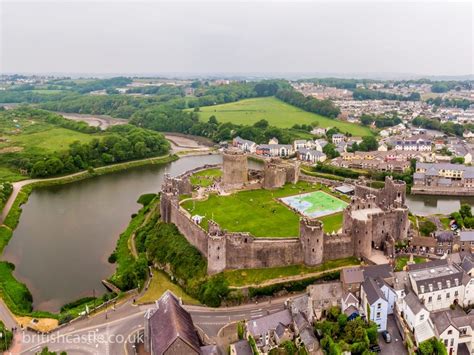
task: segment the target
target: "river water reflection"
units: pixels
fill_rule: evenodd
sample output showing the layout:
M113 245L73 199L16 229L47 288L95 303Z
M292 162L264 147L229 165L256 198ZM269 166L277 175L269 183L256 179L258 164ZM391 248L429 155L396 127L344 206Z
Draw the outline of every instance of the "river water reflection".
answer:
M177 175L187 170L207 164L221 163L222 159L219 155L185 157L166 165L142 167L101 176L65 185L35 189L24 206L20 222L9 244L5 250L3 258L16 264L15 275L20 281L25 282L33 295L35 309L56 311L65 303L86 296L91 296L95 290L96 295L105 292L100 280L110 277L115 267L107 262L108 257L114 249L119 235L127 227L131 217L141 206L135 202L141 194L159 191L165 173Z

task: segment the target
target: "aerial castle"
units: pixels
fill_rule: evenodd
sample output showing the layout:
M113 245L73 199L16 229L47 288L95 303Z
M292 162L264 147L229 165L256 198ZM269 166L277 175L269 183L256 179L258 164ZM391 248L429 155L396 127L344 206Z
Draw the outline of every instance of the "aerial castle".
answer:
M189 178L196 169L174 178L166 176L162 188L160 205L161 219L167 223L174 223L189 242L199 250L208 260L208 273L213 274L228 269L261 268L300 264L311 266L317 265L329 260L353 256L364 258L370 258L373 248L379 248L392 255L395 242L406 238L409 224L408 217L408 209L405 205L405 183L387 177L384 189L372 189L360 184L356 184L355 193L351 202L343 212L343 228L338 234L324 234L322 223L318 220L302 217L300 221L299 235L288 238L256 238L245 232L230 232L222 229L215 221L209 220L207 231L193 221L189 212L180 206L179 195L188 194L193 190ZM252 175L248 169L246 155L233 151L228 151L223 154L223 165L222 188L229 192L247 188L260 188L271 189L280 187L287 183L295 183L301 178L299 166L291 162L273 159L266 162L262 174L256 176L257 181L252 181Z

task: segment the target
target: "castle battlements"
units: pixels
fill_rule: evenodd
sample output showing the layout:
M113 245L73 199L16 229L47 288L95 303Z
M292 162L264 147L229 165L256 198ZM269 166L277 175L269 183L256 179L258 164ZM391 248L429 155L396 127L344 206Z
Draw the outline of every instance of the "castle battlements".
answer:
M355 193L350 203L343 212L343 222L342 231L336 234L324 234L323 223L319 220L304 217L300 218L299 235L292 238L257 238L246 232L230 232L221 228L217 222L208 219L208 231L204 229L192 219L190 214L179 205L179 195L191 193L190 171L174 178L166 175L163 183L160 204L161 220L167 223L174 223L189 242L199 250L208 260L208 273L213 274L227 269L260 268L300 264L312 266L331 260L352 256L369 258L374 247L392 253L394 243L398 240L406 238L409 226L408 209L405 205L405 183L386 178L384 189L374 189L360 184L356 185ZM270 160L265 165L263 179L263 188L274 188L299 179L299 166L279 160ZM230 180L232 186L248 184L248 171L245 154L232 152L224 155L223 166L223 184ZM201 170L195 168L193 172Z

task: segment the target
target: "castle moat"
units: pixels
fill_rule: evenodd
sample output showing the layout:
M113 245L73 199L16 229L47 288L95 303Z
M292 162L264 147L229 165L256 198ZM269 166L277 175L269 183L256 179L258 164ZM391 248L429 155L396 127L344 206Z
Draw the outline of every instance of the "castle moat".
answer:
M218 164L222 162L221 156L215 155L185 157L165 165L140 167L66 185L37 189L33 191L28 202L24 205L20 223L5 251L3 259L13 262L16 266L15 275L20 281L26 283L33 295L35 309L57 311L62 304L84 296L90 296L94 293L99 294L105 291L100 281L113 273L114 265L108 263L107 258L114 249L119 235L128 225L131 215L141 207L135 202L140 194L159 191L165 172L175 176L206 164ZM407 195L406 202L412 213L422 215L438 213L448 213L458 210L462 199L474 206L474 197L468 198ZM262 168L259 164L249 160L249 168Z

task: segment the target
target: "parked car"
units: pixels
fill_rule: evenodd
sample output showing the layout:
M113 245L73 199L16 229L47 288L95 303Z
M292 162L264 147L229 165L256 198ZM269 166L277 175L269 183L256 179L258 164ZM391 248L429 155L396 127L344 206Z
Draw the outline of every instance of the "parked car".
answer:
M369 350L372 352L379 353L381 352L381 347L378 345L374 345L370 346Z
M390 343L392 340L391 336L389 332L385 330L385 331L382 332L382 335L386 343Z

